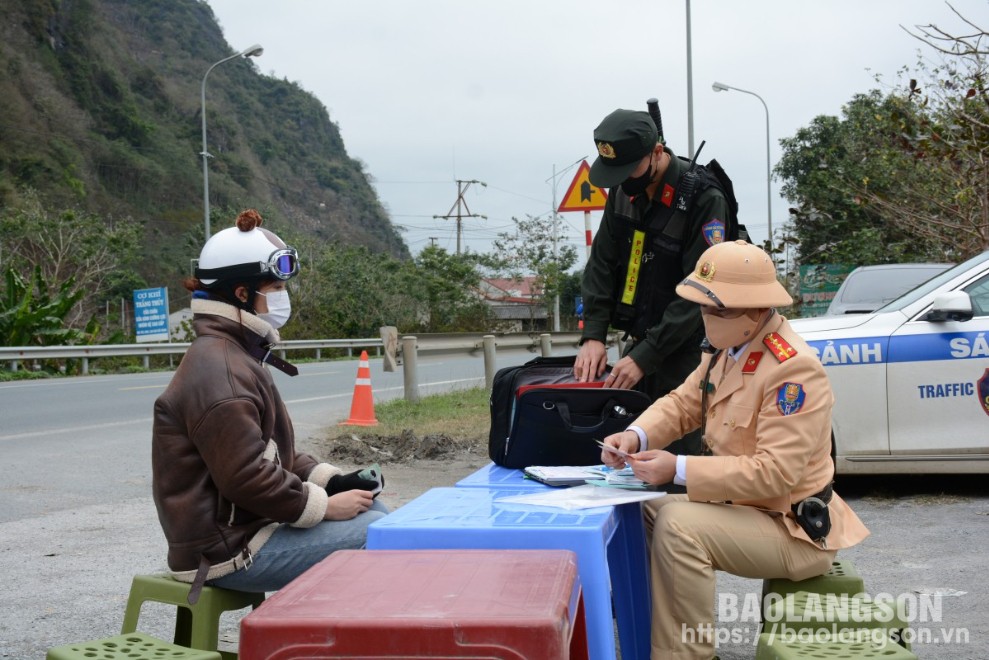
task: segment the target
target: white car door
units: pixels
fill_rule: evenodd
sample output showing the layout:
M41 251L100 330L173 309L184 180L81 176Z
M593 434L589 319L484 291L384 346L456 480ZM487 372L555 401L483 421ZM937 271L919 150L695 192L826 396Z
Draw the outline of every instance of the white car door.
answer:
M989 274L981 273L953 288L966 291L971 297L974 317L967 321L930 322L923 319L927 309L921 311L891 335L888 353L887 377L890 447L891 455L906 458L911 455L924 454L935 460L962 460L989 453Z
M887 357L890 334L907 319L902 313L893 312L889 314L849 315L793 320L790 324L807 342L825 367L834 393L835 405L832 421L839 456L888 456L890 452L886 398Z

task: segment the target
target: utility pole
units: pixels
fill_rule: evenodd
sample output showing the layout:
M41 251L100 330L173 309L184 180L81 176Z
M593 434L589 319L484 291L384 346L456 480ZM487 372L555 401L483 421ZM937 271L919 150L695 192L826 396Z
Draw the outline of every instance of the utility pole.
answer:
M430 236L432 237L427 237L431 244L431 248L436 246L436 242L438 239L438 237L434 237Z
M557 263L558 245L558 212L556 190L557 178L582 162L588 156L584 156L571 164L558 173L554 162L552 176L544 181L544 183L552 182L552 210L551 208L553 222L552 231L552 239L553 257L554 263ZM560 301L558 291L554 297L553 306L553 331L560 332Z
M552 179L553 181L552 218L553 220L552 251L554 263L558 265L558 221L556 191L556 166L554 163ZM560 331L560 301L558 293L554 297L553 322L553 329L556 333Z
M478 218L487 219L486 215L472 214L463 196L471 184L477 184L486 187L486 183L476 180L456 180L458 188L458 195L456 200L448 213L442 216L434 215L433 218L449 219L456 218L456 230L457 246L456 253L459 255L462 251L462 222L463 218Z

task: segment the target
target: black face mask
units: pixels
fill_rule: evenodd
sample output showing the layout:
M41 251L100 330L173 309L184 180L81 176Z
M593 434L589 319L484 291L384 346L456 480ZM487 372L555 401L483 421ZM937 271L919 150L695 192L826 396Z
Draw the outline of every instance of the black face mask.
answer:
M654 172L651 159L648 171L638 177L628 179L621 184L621 188L625 194L631 197L643 193L651 182Z

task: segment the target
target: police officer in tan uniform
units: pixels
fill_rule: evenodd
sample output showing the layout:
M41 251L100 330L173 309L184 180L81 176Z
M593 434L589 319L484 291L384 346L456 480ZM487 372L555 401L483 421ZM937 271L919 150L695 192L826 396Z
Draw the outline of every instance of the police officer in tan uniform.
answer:
M696 267L677 287L677 295L700 304L707 338L715 351L705 354L698 368L676 389L654 403L626 431L607 437L604 443L633 454L629 461L637 477L654 484L678 483L686 486L686 495L669 495L646 503L645 512L652 576L652 658L711 658L714 654L712 634L716 569L751 578L785 578L801 580L827 572L837 550L855 545L869 534L862 522L832 489L831 420L833 397L828 378L815 354L773 307L791 305L790 295L777 280L774 264L764 250L742 241L715 244L701 255ZM676 456L663 450L671 441L696 428L703 429L707 456ZM602 461L615 467L623 460L611 451L602 451Z

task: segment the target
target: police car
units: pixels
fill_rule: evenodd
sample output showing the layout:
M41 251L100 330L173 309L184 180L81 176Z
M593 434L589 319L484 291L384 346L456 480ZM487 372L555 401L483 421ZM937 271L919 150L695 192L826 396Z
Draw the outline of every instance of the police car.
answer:
M989 250L946 271L871 314L797 319L790 324L813 347L831 379L835 400L832 429L837 472L845 474L926 473L989 473Z

